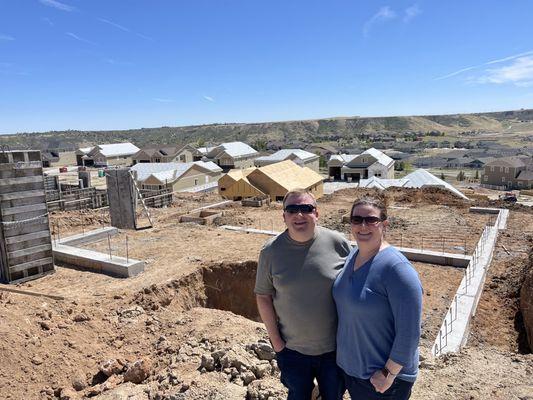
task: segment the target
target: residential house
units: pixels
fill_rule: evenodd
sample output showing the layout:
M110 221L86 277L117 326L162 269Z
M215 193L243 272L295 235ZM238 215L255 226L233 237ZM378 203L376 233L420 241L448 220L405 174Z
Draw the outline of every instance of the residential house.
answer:
M338 149L332 145L324 144L313 143L305 147L305 150L312 153L317 154L326 158L326 159L330 157L331 155L338 154Z
M528 189L533 187L533 179L530 179L533 171L533 157L525 156L527 157L504 157L495 159L487 163L481 176L481 182L482 186L495 188L504 190L519 189Z
M309 168L305 167L301 167L289 160L286 160L259 168L255 167L240 170L231 170L219 180L218 189L220 195L226 198L234 200L239 200L248 197L263 197L267 196L274 201L281 201L288 191L296 189L308 189L317 199L323 195L323 177Z
M51 167L51 164L59 162L60 156L59 158L59 153L60 152L56 151L43 150L41 153L42 166L45 168Z
M254 163L256 167L261 167L286 160L290 160L302 167L307 167L318 173L319 171L319 156L315 154L303 150L297 149L282 149L273 154L266 156L259 157L255 159Z
M206 149L207 151L205 156L207 160L212 161L221 167L225 173L232 169L241 168L248 168L254 166L254 160L259 154L257 151L248 145L242 142L230 142L228 143L222 143L222 144L210 149Z
M132 156L141 150L131 143L117 143L115 144L104 144L95 146L91 148L81 148L76 151L77 163L79 165L88 166L103 167L115 165L131 165L132 161Z
M358 181L361 179L366 179L374 176L386 179L390 179L394 178L394 167L395 161L390 157L386 155L382 152L374 148L371 148L358 155L348 154L333 155L328 162L328 167L329 175L338 180Z
M216 187L218 179L222 176L222 169L212 162L197 161L184 163L179 162L161 163L138 163L131 168L135 179L141 190L156 190L169 189L173 192L180 191L194 191L205 190Z
M133 163L134 165L138 163L159 163L180 162L184 162L186 163L200 160L203 156L201 152L189 145L183 146L173 146L159 147L143 148L132 157Z

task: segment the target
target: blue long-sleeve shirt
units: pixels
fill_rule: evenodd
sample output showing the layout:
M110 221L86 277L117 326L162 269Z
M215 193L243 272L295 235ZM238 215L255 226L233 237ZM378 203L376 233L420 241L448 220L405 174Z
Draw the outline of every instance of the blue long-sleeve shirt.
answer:
M382 250L354 272L353 268L358 249L354 249L347 258L344 268L338 276L333 287L333 296L336 304L338 316L337 345L337 363L348 375L363 379L369 379L375 371L384 367L388 358L403 366L398 378L408 381L415 381L418 371L419 358L418 347L421 329L422 287L417 273L407 259L394 247L390 246Z

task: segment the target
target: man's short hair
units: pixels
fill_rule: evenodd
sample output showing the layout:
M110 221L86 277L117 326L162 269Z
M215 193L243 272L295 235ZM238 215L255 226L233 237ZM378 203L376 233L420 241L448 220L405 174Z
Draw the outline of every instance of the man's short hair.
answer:
M293 196L308 196L312 199L312 203L316 208L317 204L316 199L312 192L306 189L295 189L288 191L285 195L283 199L283 207L284 209L288 198L292 197Z

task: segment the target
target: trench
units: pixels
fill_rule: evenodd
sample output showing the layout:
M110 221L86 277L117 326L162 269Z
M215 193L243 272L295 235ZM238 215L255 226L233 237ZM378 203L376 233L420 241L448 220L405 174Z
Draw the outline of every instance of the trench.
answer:
M160 308L166 308L185 311L195 307L201 307L228 311L254 321L260 321L256 305L254 290L257 261L236 262L222 262L203 267L188 275L171 281L163 285L152 285L135 294L133 302L140 305L146 309L156 310Z
M248 261L240 263L224 263L214 266L203 268L203 282L206 296L205 307L229 311L255 321L260 321L259 315L257 309L254 291L257 262L253 261Z

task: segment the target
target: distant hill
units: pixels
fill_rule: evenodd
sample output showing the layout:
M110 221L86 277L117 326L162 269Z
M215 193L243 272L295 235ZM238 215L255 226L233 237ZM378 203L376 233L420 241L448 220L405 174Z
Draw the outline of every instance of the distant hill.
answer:
M284 145L314 143L330 143L342 146L370 143L382 140L392 142L396 139L405 140L415 137L423 137L427 140L436 137L452 138L456 140L472 140L476 138L492 137L492 140L499 140L503 137L516 142L529 141L530 145L533 132L533 109L487 113L441 115L382 117L345 117L295 121L254 123L234 123L176 127L147 128L115 131L79 131L75 130L42 132L0 136L0 145L7 145L14 149L30 148L35 149L69 149L98 144L128 141L142 147L151 144L217 143L237 140L264 145L269 142L276 142Z

